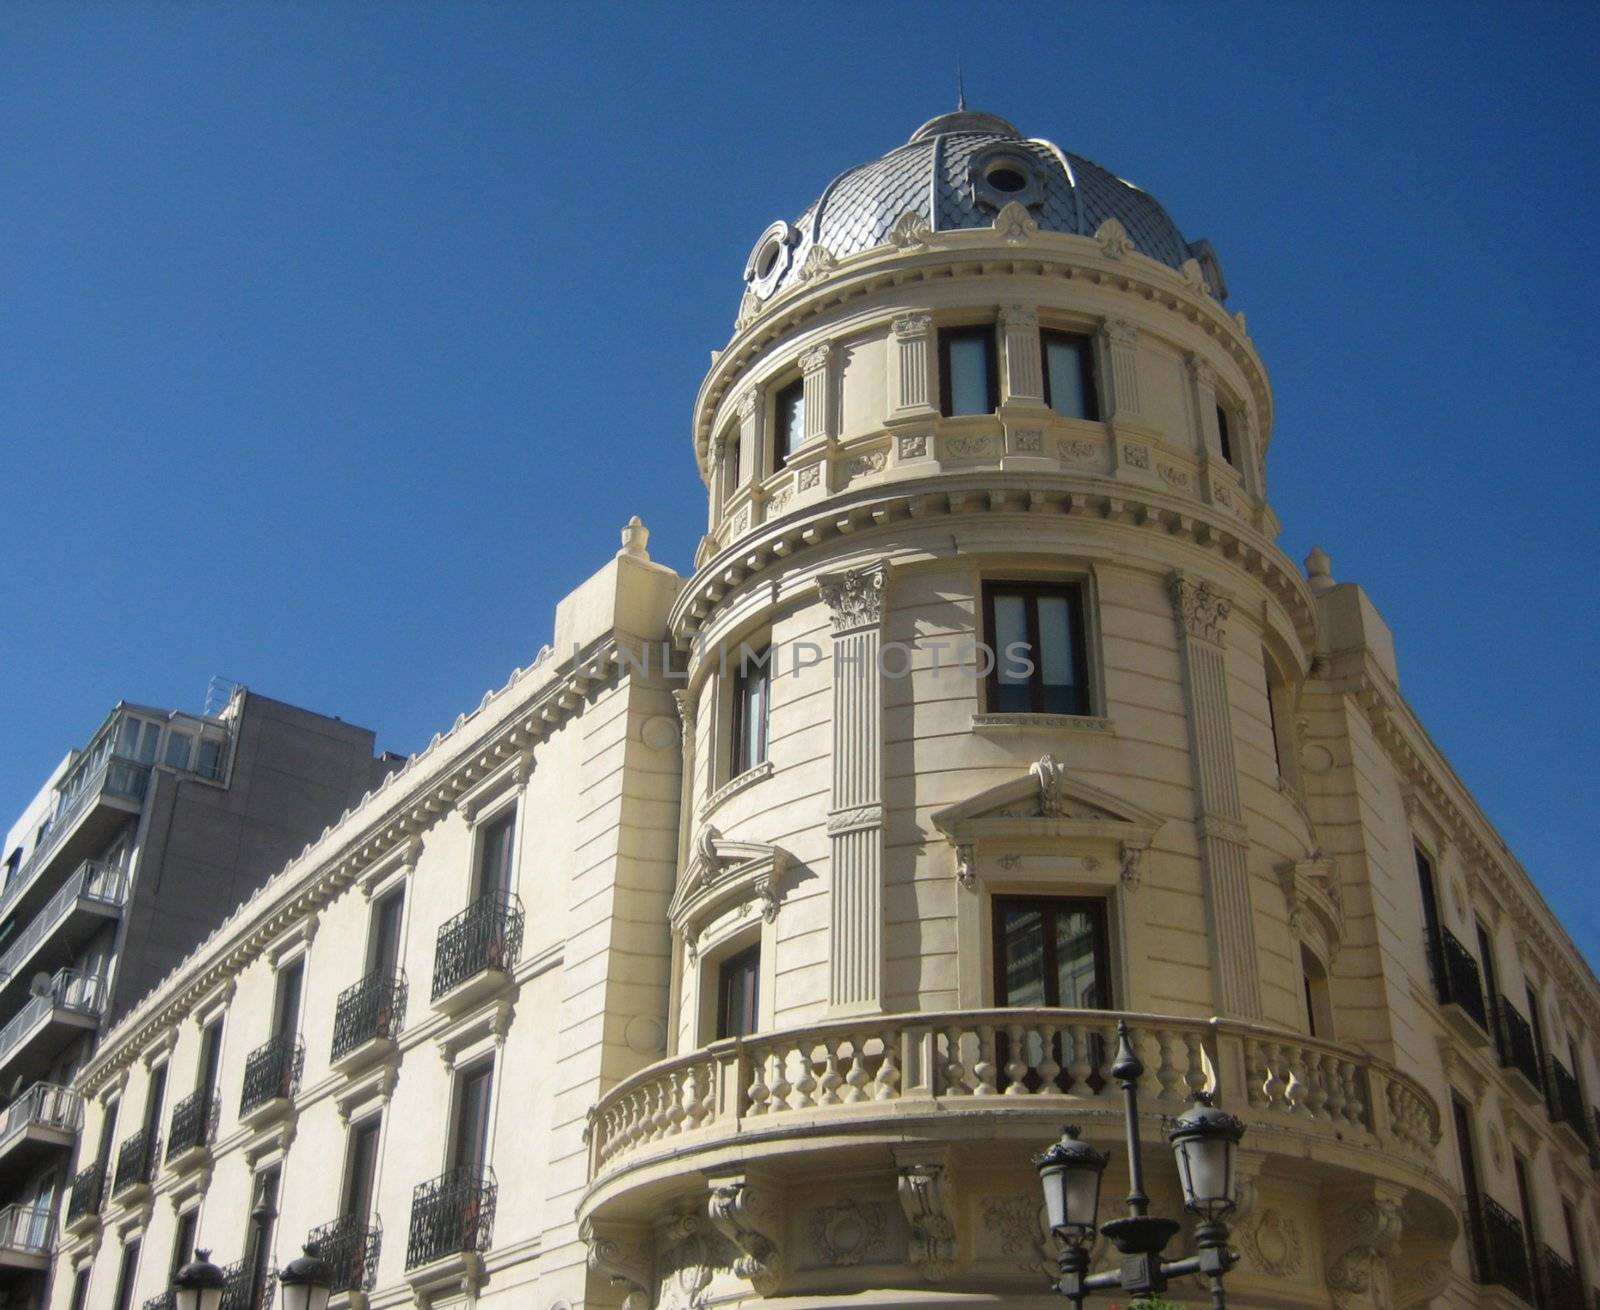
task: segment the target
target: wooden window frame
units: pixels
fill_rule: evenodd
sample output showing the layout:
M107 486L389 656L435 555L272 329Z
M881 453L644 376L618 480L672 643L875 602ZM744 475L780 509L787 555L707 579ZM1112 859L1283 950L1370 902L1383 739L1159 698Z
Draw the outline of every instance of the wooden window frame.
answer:
M1087 624L1088 590L1085 581L1035 582L994 579L982 583L982 601L985 635L993 660L985 679L985 708L988 713L1022 712L1039 714L1050 713L1070 717L1092 717L1095 713L1095 687L1089 660ZM1069 639L1072 643L1074 660L1080 674L1079 705L1071 712L1051 711L1044 708L1044 687L1037 602L1040 597L1065 598L1069 604ZM1019 595L1025 598L1029 645L1034 669L1029 679L1029 709L1025 711L1005 711L999 707L999 669L1005 653L998 646L994 601L997 595Z
M1043 1006L1060 1007L1058 962L1056 958L1055 917L1058 913L1088 912L1095 921L1093 947L1097 986L1104 992L1103 1010L1115 1009L1115 991L1109 947L1109 907L1105 898L1038 895L1022 893L999 893L991 896L990 904L993 1001L995 1008L1007 1008L1004 941L1004 912L1011 908L1032 908L1046 910L1050 919L1044 934L1043 968L1045 997Z
M950 348L952 343L962 340L981 340L985 345L986 379L988 407L984 414L992 415L999 410L998 354L995 323L940 328L938 332L938 353L940 380L940 412L943 417L982 417L983 415L952 415L953 394L950 361Z
M1090 422L1101 422L1098 386L1098 373L1093 336L1061 329L1041 329L1040 334L1040 364L1045 406L1054 412L1051 385L1048 348L1051 341L1071 342L1079 347L1079 355L1082 393L1085 399L1086 413L1080 416L1058 415Z

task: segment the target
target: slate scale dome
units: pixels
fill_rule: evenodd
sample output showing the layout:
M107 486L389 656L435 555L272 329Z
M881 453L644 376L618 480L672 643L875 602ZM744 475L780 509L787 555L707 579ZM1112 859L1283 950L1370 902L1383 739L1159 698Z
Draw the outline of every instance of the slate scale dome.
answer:
M745 265L744 278L748 291L763 302L797 282L810 250L821 246L836 260L889 243L894 225L909 211L937 230L989 227L1005 204L1016 200L1028 209L1043 231L1090 236L1110 217L1119 220L1140 252L1175 269L1191 258L1199 261L1218 300L1226 300L1226 286L1213 249L1205 238L1189 242L1156 199L1096 163L1041 138L1024 138L1010 122L996 115L962 109L933 118L919 127L904 146L840 174L793 224L780 220L764 230Z

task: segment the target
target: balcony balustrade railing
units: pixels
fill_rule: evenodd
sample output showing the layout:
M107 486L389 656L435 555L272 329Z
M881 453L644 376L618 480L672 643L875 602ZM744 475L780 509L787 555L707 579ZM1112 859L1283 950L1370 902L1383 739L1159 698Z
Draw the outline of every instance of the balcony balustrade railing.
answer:
M160 1162L160 1139L149 1130L140 1130L124 1142L119 1150L112 1194L114 1198L137 1186L150 1184L154 1181Z
M105 989L104 980L98 976L64 968L52 978L48 988L30 999L0 1030L0 1067L4 1064L20 1041L47 1015L57 1009L85 1015L99 1015L103 1006Z
M272 1303L276 1288L276 1276L265 1267L259 1282L249 1259L242 1259L222 1268L225 1284L219 1310L268 1310Z
M1478 1284L1504 1287L1530 1304L1534 1304L1534 1283L1528 1260L1528 1251L1521 1222L1488 1197L1469 1198L1467 1205L1475 1276Z
M49 1255L53 1247L55 1232L54 1215L49 1207L24 1203L13 1203L0 1210L0 1249L19 1251L36 1255Z
M175 1310L176 1303L174 1293L170 1290L146 1299L143 1305L143 1310Z
M108 1169L98 1163L89 1166L77 1173L71 1181L67 1207L67 1220L69 1224L87 1216L99 1214L103 1203Z
M0 915L51 859L58 845L77 817L96 798L106 795L136 803L143 801L148 785L150 770L148 766L112 754L85 778L71 781L72 793L58 801L58 807L28 860L0 893Z
M99 905L118 907L125 903L128 883L126 872L116 866L97 861L85 861L29 922L0 957L0 982L18 973L40 944L52 934L80 899Z
M1568 1124L1583 1142L1589 1142L1588 1121L1581 1089L1576 1078L1556 1056L1548 1055L1546 1063L1546 1088L1548 1111L1553 1122Z
M1538 1256L1538 1310L1569 1310L1583 1304L1584 1294L1580 1278L1573 1263L1546 1246L1541 1246Z
M402 969L393 973L380 971L371 973L341 993L337 1001L330 1060L337 1062L369 1041L397 1038L403 1028L409 987Z
M169 1128L166 1158L169 1162L189 1150L211 1145L220 1119L220 1097L204 1088L180 1100L174 1108Z
M66 1132L76 1132L82 1123L82 1102L79 1094L69 1088L47 1083L35 1083L6 1108L4 1123L0 1127L0 1151L4 1150L14 1137L32 1127L57 1129Z
M1501 1066L1521 1072L1535 1088L1542 1088L1543 1084L1537 1047L1530 1023L1505 996L1500 995L1496 1008L1497 1049Z
M494 892L485 895L443 925L438 932L431 995L435 1002L466 981L489 969L510 969L520 957L525 919L521 899L511 892Z
M377 1263L381 1248L382 1227L363 1215L352 1214L311 1229L306 1242L328 1264L332 1273L332 1291L336 1294L347 1291L368 1292L375 1286Z
M274 1038L251 1053L246 1062L240 1109L241 1116L246 1115L276 1099L293 1097L298 1092L304 1064L304 1044L298 1034L285 1034Z
M459 1253L487 1251L491 1245L497 1193L493 1170L485 1166L464 1166L415 1187L412 1200L406 1260L407 1271Z
M1146 1067L1143 1089L1157 1107L1179 1108L1193 1090L1216 1090L1215 1070L1242 1067L1247 1083L1221 1092L1300 1132L1320 1130L1331 1140L1366 1142L1430 1165L1438 1132L1438 1108L1417 1082L1365 1054L1257 1025L1099 1011L1039 1008L945 1012L835 1021L786 1032L724 1041L645 1069L608 1091L589 1115L592 1179L657 1143L670 1150L731 1136L748 1120L788 1115L908 1113L911 1105L885 1112L884 1103L918 1101L951 1108L981 1104L1048 1107L1068 1097L1115 1107L1120 1092L1110 1074L1118 1020L1126 1018Z
M1478 962L1462 943L1447 929L1440 929L1438 936L1432 944L1434 978L1439 1004L1456 1004L1487 1034L1489 1025Z

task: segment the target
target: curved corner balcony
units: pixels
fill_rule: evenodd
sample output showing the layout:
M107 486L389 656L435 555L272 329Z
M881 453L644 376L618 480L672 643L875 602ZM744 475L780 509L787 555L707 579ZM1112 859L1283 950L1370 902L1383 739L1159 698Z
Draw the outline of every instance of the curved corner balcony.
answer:
M804 1168L841 1172L874 1168L895 1151L924 1146L979 1152L987 1162L1022 1166L1070 1120L1105 1145L1121 1139L1121 1094L1110 1076L1117 1021L1125 1017L1146 1070L1140 1090L1144 1134L1156 1141L1162 1115L1176 1114L1193 1091L1207 1091L1248 1124L1247 1147L1292 1173L1312 1159L1324 1176L1383 1177L1424 1192L1448 1210L1455 1198L1434 1164L1440 1110L1421 1084L1382 1061L1345 1047L1249 1023L1098 1011L1038 1008L905 1014L832 1022L726 1041L654 1065L612 1087L589 1113L589 1184L579 1215L590 1221L639 1221L683 1189L685 1178L805 1158Z

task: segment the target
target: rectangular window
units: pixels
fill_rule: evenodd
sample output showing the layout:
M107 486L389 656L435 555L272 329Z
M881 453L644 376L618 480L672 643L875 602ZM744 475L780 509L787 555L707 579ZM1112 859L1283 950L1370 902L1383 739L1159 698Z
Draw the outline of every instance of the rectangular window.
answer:
M1513 1166L1529 1270L1538 1270L1540 1266L1535 1220L1525 1163L1521 1156L1512 1152Z
M741 438L737 432L725 442L725 483L724 500L733 497L741 484Z
M516 812L514 807L484 826L480 833L477 895L481 897L493 893L507 892L511 889Z
M987 683L989 713L1042 713L1088 716L1091 710L1083 616L1083 589L1080 584L1046 585L995 582L984 587L985 622L993 660Z
M155 761L161 728L159 724L130 717L124 719L119 731L117 754L144 764L151 764Z
M730 777L736 777L767 760L772 651L770 647L757 651L741 650L739 665L733 674Z
M718 968L718 1002L716 1036L718 1040L749 1035L757 1030L759 1019L759 991L760 949L759 943L724 960Z
M183 1266L193 1259L197 1232L198 1208L192 1208L179 1217L172 1250L169 1274L169 1284Z
M452 1168L480 1168L487 1163L490 1101L493 1069L492 1062L487 1061L458 1075L456 1112L452 1148Z
M1283 683L1270 656L1263 649L1263 661L1265 673L1268 717L1274 755L1275 766L1280 777L1284 776L1283 763L1283 755L1278 714L1278 698L1282 693Z
M186 771L189 767L194 743L193 735L173 730L168 735L166 747L163 758L166 765L173 768Z
M108 1104L102 1124L95 1162L102 1171L106 1169L109 1163L120 1107L120 1101L114 1101Z
M1220 452L1224 460L1232 466L1234 462L1228 416L1226 409L1219 403L1216 407L1216 419Z
M998 409L998 384L994 330L992 326L983 326L947 329L939 331L939 357L942 415L949 416L992 414Z
M396 972L399 966L404 905L404 888L397 888L381 898L373 907L369 931L367 972L390 975Z
M73 1289L70 1304L71 1310L85 1310L88 1298L90 1277L90 1267L86 1266L77 1270L74 1277Z
M1482 1221L1482 1208L1471 1122L1471 1112L1464 1103L1452 1096L1451 1109L1463 1192L1465 1196L1468 1215L1469 1239L1474 1258L1474 1268L1479 1271L1484 1270L1486 1254Z
M376 1172L381 1121L381 1115L373 1115L352 1126L350 1130L344 1189L344 1215L354 1217L363 1224L371 1213Z
M1489 934L1480 920L1475 919L1474 923L1485 991L1489 1008L1492 1013L1498 1013L1499 995L1496 966Z
M274 1226L278 1213L276 1207L279 1184L279 1169L275 1166L255 1175L252 1206L246 1240L246 1266L249 1276L250 1297L247 1304L252 1307L259 1306L271 1270Z
M995 897L993 915L996 1004L1007 1007L1055 1007L1105 1009L1112 1004L1104 902L1094 900L1051 898Z
M219 1077L222 1030L222 1022L219 1017L206 1025L202 1035L202 1043L197 1090L207 1093L215 1092Z
M1093 343L1089 337L1057 331L1045 331L1040 333L1046 405L1058 414L1066 417L1097 421L1099 414L1093 364Z
M152 1071L147 1095L144 1128L149 1141L154 1142L160 1133L162 1112L167 1083L168 1065L164 1063Z
M140 1246L139 1241L135 1240L124 1244L113 1303L116 1310L131 1310L135 1287Z
M1578 1230L1571 1204L1563 1200L1562 1205L1563 1222L1569 1256L1581 1282L1585 1281L1586 1263L1578 1241Z
M298 1032L304 971L304 958L278 969L273 1028L273 1037L287 1037Z
M1430 860L1420 847L1415 847L1414 852L1422 904L1426 942L1432 954L1437 954L1441 946L1441 936L1433 868Z
M222 774L222 758L225 740L206 736L200 741L198 758L194 770L203 777L214 780L220 779Z
M803 443L805 438L805 409L803 380L797 380L775 393L775 416L773 472L782 469L795 449Z
M1528 1016L1539 1067L1542 1073L1547 1067L1545 1039L1542 1027L1542 1019L1539 993L1530 985L1526 986L1526 996L1529 1012Z

